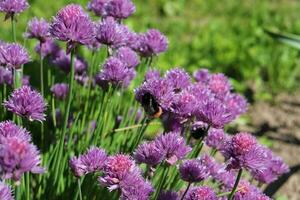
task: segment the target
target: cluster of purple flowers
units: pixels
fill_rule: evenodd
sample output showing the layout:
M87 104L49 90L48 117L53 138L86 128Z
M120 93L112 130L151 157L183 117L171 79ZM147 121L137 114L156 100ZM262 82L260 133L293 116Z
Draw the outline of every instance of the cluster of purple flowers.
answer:
M46 170L40 166L41 162L39 152L36 146L31 143L31 137L28 131L16 125L12 121L0 122L0 164L1 168L0 172L2 179L12 179L18 182L22 176L25 172L38 173L42 173Z
M13 200L12 192L11 191L10 187L6 185L2 182L0 182L0 199L7 200Z
M152 167L157 165L163 161L166 161L168 164L173 165L179 160L182 160L191 150L191 148L185 144L185 142L184 138L180 136L181 135L177 132L171 132L158 136L153 142L147 142L140 145L138 147L134 153L134 157L138 163L145 163Z
M25 48L20 45L16 43L7 43L1 42L0 45L0 65L6 67L10 69L20 69L22 65L26 64L30 60L29 55Z
M39 93L32 89L28 86L22 86L21 88L15 89L8 100L4 102L4 107L5 105L6 109L14 113L19 116L28 118L31 121L35 120L40 121L44 121L45 119L45 115L44 113L46 109L46 103L45 103L43 98Z
M164 77L160 77L158 72L153 71L149 71L144 82L140 87L136 89L136 98L142 105L150 117L161 109L162 113L161 118L167 130L182 129L186 122L192 123L195 118L197 123L201 122L205 123L210 127L221 128L232 121L247 110L247 102L243 97L235 93L231 92L231 86L227 78L222 74L210 74L206 71L207 73L204 80L200 80L193 84L191 77L182 69L176 68L167 72Z
M70 167L76 177L80 177L85 175L89 173L102 172L103 174L98 178L101 185L107 187L111 191L117 189L121 192L121 199L127 200L136 199L141 199L145 200L148 199L153 190L151 184L144 179L141 174L141 171L132 158L128 155L123 154L119 154L112 156L107 156L104 150L100 149L101 148L92 147L87 153L70 159Z

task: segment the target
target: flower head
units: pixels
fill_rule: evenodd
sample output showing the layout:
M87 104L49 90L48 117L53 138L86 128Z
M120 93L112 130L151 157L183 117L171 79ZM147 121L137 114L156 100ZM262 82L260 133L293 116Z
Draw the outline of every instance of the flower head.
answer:
M285 173L289 172L289 168L287 164L285 164L281 158L273 154L274 153L270 150L266 148L265 151L266 151L266 155L269 161L267 164L265 169L263 170L255 170L255 169L251 171L252 176L257 180L262 183L264 183L268 184L278 179L278 177Z
M29 6L27 0L3 0L1 1L0 2L0 10L1 12L5 12L7 14L6 18L10 17L12 15L20 13L27 9Z
M13 44L5 44L1 45L0 50L0 64L11 68L20 69L22 65L28 62L29 62L29 55L25 48L20 45L16 43L11 43Z
M151 29L147 32L139 36L139 44L137 50L143 57L150 57L166 51L168 47L168 41L166 37L157 30L155 29Z
M61 99L62 100L66 98L69 92L69 88L68 84L62 83L58 83L56 84L51 87L51 91L53 94L57 99Z
M125 63L128 68L135 68L139 63L140 62L137 54L131 49L127 47L121 47L117 52L116 57L122 61L124 63Z
M0 136L0 162L1 168L0 173L5 180L11 178L16 181L20 180L21 176L26 172L37 173L43 173L44 169L40 166L40 162L41 164L39 152L36 147L27 140L25 140L22 138L15 136L10 137L10 136L6 137Z
M155 142L157 147L164 155L167 162L172 165L176 163L177 161L182 159L191 151L191 147L187 146L183 137L181 137L179 133L175 132L170 132L168 133L160 136L155 139Z
M84 11L80 5L70 4L60 10L54 18L50 26L50 32L52 36L59 40L66 41L67 45L68 53L77 43L87 45L92 43L94 39L95 33L94 29L94 25L87 14Z
M124 25L117 23L113 18L109 17L99 23L96 28L96 38L100 43L105 44L114 48L117 48L126 45L128 41L128 37L130 33L129 29Z
M161 110L159 109L168 110L172 104L173 96L173 88L172 88L170 83L165 80L166 79L150 79L149 80L144 82L140 87L135 90L135 97L138 102L140 102L144 109L148 115L152 116L159 112Z
M134 161L130 156L122 154L116 154L118 155L110 156L107 158L103 168L103 176L99 177L99 181L102 185L107 186L108 186L110 190L113 190L120 187L124 186L124 182L122 181L130 181L134 180L129 178L134 178L138 176L140 176L140 171L138 167L136 166Z
M34 38L39 40L42 42L43 42L50 36L49 29L49 23L45 20L43 18L39 19L35 17L36 18L34 18L28 22L27 31L24 35L27 38Z
M230 111L219 99L215 98L210 98L206 101L200 102L198 106L199 106L198 111L196 111L196 115L199 120L204 122L215 128L222 128L227 124L231 122L234 118L234 117Z
M4 84L11 85L13 84L13 75L11 69L3 68L5 67L0 66L0 85Z
M209 130L208 133L207 137L205 138L205 142L208 146L216 149L219 150L223 144L224 141L226 136L223 130L224 129L215 129L213 128Z
M215 94L220 97L224 97L225 95L229 93L232 87L227 77L223 74L212 74L208 82L208 86L211 91Z
M201 160L197 160L195 159L193 160L187 160L182 163L179 168L180 175L183 180L191 183L198 182L200 182L207 178L209 174L209 170L205 164L204 166L201 162Z
M73 157L71 158L69 163L72 170L75 176L79 177L89 173L91 173L102 170L106 160L107 156L104 150L96 147L92 147L84 154L79 156L77 159L77 157Z
M89 11L93 11L96 16L100 16L105 17L107 14L106 8L108 3L111 1L109 0L92 0L88 3L87 7Z
M194 77L196 81L201 83L206 84L208 83L211 75L210 74L208 70L209 69L201 69L199 70L194 73Z
M174 88L174 92L177 93L178 93L185 89L190 85L191 85L191 80L189 74L182 69L180 68L175 68L173 69L168 71L165 76L166 80L171 83L172 87Z
M131 0L110 0L107 5L106 8L106 14L109 16L111 16L117 19L125 19L127 18L135 12L135 6L132 2Z
M163 159L164 155L156 146L154 142L149 142L139 145L138 147L134 153L134 156L133 156L138 163L145 163L151 166L154 166L160 163Z
M147 71L145 75L145 81L150 81L152 79L160 79L160 73L159 71L154 69L151 69Z
M110 83L115 86L122 86L127 87L131 80L134 78L135 74L134 70L132 69L127 68L125 64L120 60L119 59L114 57L111 57L107 59L103 66L103 68L99 74L97 76L98 82L101 81L105 83Z
M224 101L226 105L230 111L230 112L235 118L240 115L245 113L246 112L248 108L248 104L246 99L242 96L238 94L228 94L230 95L226 95L226 98L225 96Z
M187 200L216 200L218 199L212 188L205 186L201 186L199 187L195 187L193 188L189 191L184 199Z
M25 129L18 126L11 121L5 121L0 123L0 137L2 136L7 138L14 137L21 138L22 140L30 142L31 141L31 137L28 131Z
M159 194L158 199L159 200L179 200L179 197L177 193L173 191L163 191Z
M59 46L52 40L54 39L48 38L43 42L44 43L38 44L36 45L35 50L38 54L41 54L43 58L47 56L53 56L55 57L60 50Z
M0 182L0 199L3 200L12 200L14 199L11 191L11 188L3 183L4 182Z
M251 170L255 170L260 171L266 169L268 161L268 160L265 148L264 148L258 144L254 136L251 135L247 133L238 133L237 135L233 136L229 142L227 142L224 153L222 154L226 157L224 158L230 159L229 161L228 168L230 169L234 169L245 168Z
M43 98L39 93L34 90L33 90L28 86L22 86L21 88L15 89L8 100L4 102L4 107L5 105L6 109L20 116L29 118L29 120L45 121L45 115L44 113L46 109L46 103L45 103Z
M149 199L152 192L153 192L153 188L149 182L144 180L144 179L139 172L140 171L134 171L136 172L129 173L125 175L122 181L121 180L119 186L121 190L121 200L130 200L134 199L139 200L147 200Z

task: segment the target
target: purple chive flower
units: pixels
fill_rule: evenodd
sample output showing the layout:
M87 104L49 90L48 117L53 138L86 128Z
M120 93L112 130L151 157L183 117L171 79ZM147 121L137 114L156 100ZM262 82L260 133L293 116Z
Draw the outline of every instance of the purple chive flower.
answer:
M206 138L205 137L205 141L206 145L212 148L214 148L218 150L222 147L223 143L225 140L226 135L225 134L223 130L224 129L217 129L211 128L208 132L208 134Z
M108 186L110 190L113 190L119 187L119 183L123 180L124 180L127 174L136 173L138 173L139 170L130 156L122 154L118 154L114 156L109 156L106 161L103 168L103 173L104 173L103 177L99 177L99 181L102 185L107 186Z
M147 143L140 144L135 151L133 156L135 160L139 163L145 163L151 166L154 166L158 164L163 160L164 156L164 155L156 146L155 142L145 142Z
M133 78L135 75L134 71L133 71L125 66L125 65L122 61L117 58L113 57L111 57L107 59L103 66L103 68L99 74L97 75L96 80L98 79L97 83L98 82L100 81L113 84L115 86L122 86L127 87L129 83Z
M152 79L160 79L160 73L159 71L154 69L151 69L147 71L145 75L145 81L150 81Z
M95 34L94 25L93 23L80 5L70 4L60 10L54 18L50 26L50 32L54 38L63 41L67 42L67 50L68 54L72 48L77 44L87 45L92 43L94 39Z
M264 148L257 144L255 137L247 133L239 133L232 137L231 141L229 141L226 148L225 149L225 155L224 153L225 158L229 159L228 169L236 169L245 168L250 170L255 170L260 171L266 169L266 165L268 160L266 154L266 152Z
M158 112L160 107L164 110L168 110L172 104L173 98L174 93L170 83L165 80L160 78L161 79L151 79L147 81L144 82L140 87L135 90L135 97L137 101L141 103L147 113L151 116L157 113Z
M130 200L134 199L139 200L147 200L149 199L152 192L153 192L153 188L149 182L145 181L143 177L141 176L140 171L136 170L136 171L129 173L126 174L119 184L119 188L121 189L121 200Z
M76 177L80 177L89 173L93 173L102 170L106 160L107 156L104 150L100 148L95 147L91 147L85 154L81 155L77 158L78 157L73 157L71 158L69 163L71 168L73 172Z
M18 126L11 121L0 122L0 137L10 138L12 137L16 137L22 139L22 140L30 142L31 141L31 137L28 131L25 129Z
M4 0L0 1L0 12L2 12L6 13L6 15L5 19L7 19L15 14L21 13L22 12L26 10L29 6L27 0Z
M166 134L159 136L155 139L155 143L158 149L163 153L167 163L171 164L169 165L174 165L177 161L182 159L191 151L191 147L187 146L183 137L181 137L179 133L175 132L170 132Z
M262 170L263 171L256 170L252 170L251 173L254 178L259 181L259 182L268 184L278 179L278 177L290 171L288 165L285 164L281 158L273 154L270 149L265 148L266 154L268 161L266 169Z
M168 41L166 37L157 30L155 29L151 29L147 32L139 36L139 44L137 50L143 57L149 57L157 55L166 51L168 47Z
M9 69L3 68L5 67L0 66L0 85L4 84L11 85L13 84L13 75L11 70Z
M22 175L27 172L36 173L43 173L44 169L40 165L41 162L39 152L35 145L31 144L28 140L17 136L7 136L7 137L0 135L0 162L1 168L0 173L3 179L9 179L11 178L16 181L19 181Z
M106 8L106 14L109 16L111 16L117 19L125 19L127 18L135 12L135 6L132 2L131 0L110 0L107 5Z
M174 92L177 93L181 92L183 90L189 86L190 84L191 86L191 80L189 74L184 70L179 68L175 68L173 69L168 71L165 76L166 80L171 83L172 87L174 88Z
M205 154L200 159L203 165L205 165L209 171L209 175L215 180L221 183L226 188L232 188L235 182L236 177L236 173L230 170L228 171L225 164L220 164L213 158Z
M14 199L11 191L11 188L3 183L4 182L0 182L0 199L3 200L12 200Z
M69 88L68 84L62 83L58 83L54 85L53 85L50 90L57 99L64 100L67 96L69 92Z
M30 84L30 76L24 75L23 75L22 79L22 83L23 87L24 85L29 86Z
M71 58L69 54L68 56L64 51L60 50L61 51L57 52L53 60L52 59L53 64L54 64L60 68L63 71L67 73L71 72L70 71ZM75 66L74 66L76 74L80 74L84 73L87 69L87 62L82 58L77 56L75 59Z
M27 64L25 63L29 62L29 55L25 48L20 45L16 43L11 43L13 44L7 44L1 45L0 50L0 64L11 68L20 69L22 64Z
M196 110L196 115L197 119L206 123L212 127L215 128L222 128L227 124L231 122L234 119L232 114L228 108L224 105L222 103L219 99L215 98L211 98L206 101L202 102L199 103L199 107L197 111Z
M159 200L179 200L179 197L177 193L172 191L163 191L159 194L158 199Z
M247 181L243 180L241 180L237 188L237 192L234 195L233 200L250 200L254 199L261 200L270 200L270 198L265 195L256 187L252 185Z
M216 200L218 199L215 193L212 188L205 186L201 186L199 187L195 187L191 189L190 190L185 197L184 200Z
M98 16L105 17L107 14L106 8L108 3L109 2L112 0L92 0L88 3L87 8L88 10L94 12L95 15Z
M209 89L215 94L219 97L222 98L227 94L229 93L232 87L228 79L225 75L220 73L221 74L212 74L210 77L208 84Z
M49 28L50 27L49 23L45 20L43 18L39 19L35 17L33 19L29 21L27 27L27 32L23 35L27 38L33 38L38 39L41 43L45 42L48 37L50 37Z
M140 62L137 54L131 49L127 47L121 47L117 52L116 57L122 61L124 63L125 63L128 68L135 68L139 63Z
M209 175L209 170L205 164L204 166L201 162L201 160L194 159L192 160L187 160L182 163L179 167L179 171L181 178L182 179L187 182L192 183L196 182L200 182L207 178Z
M38 54L42 54L42 56L43 58L47 56L52 56L56 57L57 54L60 50L59 46L52 40L54 39L48 38L43 42L44 43L38 44L35 46L35 50Z
M189 92L185 90L179 94L177 94L174 96L173 103L170 109L172 113L173 113L178 117L182 119L186 119L192 116L196 108L195 105L197 104L197 100L195 96Z
M130 33L129 29L124 25L120 24L117 23L113 18L109 17L99 23L96 28L96 38L100 43L116 48L126 45L128 41L128 37Z
M229 109L233 116L237 117L238 116L245 113L246 112L248 108L248 104L246 99L242 96L238 94L230 94L226 96L224 100L226 105Z
M206 84L209 82L211 74L210 76L210 74L208 70L209 69L201 69L199 70L194 73L194 77L196 81L201 83Z
M46 111L46 103L45 103L43 98L39 93L27 86L22 86L21 88L15 89L8 100L4 102L4 105L6 109L14 113L19 116L26 117L31 121L35 120L39 121L43 121L45 120L45 116L44 112Z

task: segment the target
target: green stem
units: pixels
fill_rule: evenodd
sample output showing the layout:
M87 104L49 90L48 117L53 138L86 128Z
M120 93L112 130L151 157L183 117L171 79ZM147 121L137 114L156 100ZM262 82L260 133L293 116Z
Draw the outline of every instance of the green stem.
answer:
M60 170L60 166L62 157L64 142L64 140L67 130L69 116L73 93L74 78L75 72L74 67L74 63L75 49L72 49L71 52L71 69L69 77L69 92L67 101L67 105L64 118L63 128L59 143L59 147L57 159L56 163L55 176L55 180L57 180L58 174L58 173Z
M25 176L26 191L26 200L31 200L30 189L30 175L28 171Z
M81 179L79 179L77 180L78 184L79 198L80 200L84 199L82 197L81 184Z
M189 182L187 187L181 198L181 200L183 200L189 189L191 185L191 183Z
M234 195L236 191L240 180L242 175L242 169L240 169L237 176L234 186L231 192L228 196L228 200L232 200Z
M12 36L13 42L16 42L16 31L15 18L13 13L11 16L11 22Z
M168 166L164 165L163 173L162 178L161 180L160 178L160 181L155 193L154 200L157 200L158 196L159 196L160 192L162 189L168 174L169 168Z
M133 146L132 145L132 150L134 150L138 145L140 143L144 136L144 134L150 122L150 120L146 117L145 117L142 122L142 126L138 129L137 133L137 135L138 133L137 138Z
M43 45L41 41L40 43L40 88L42 96L44 97L44 69L43 62L42 49L42 45ZM41 123L41 139L42 149L44 146L44 125L45 124Z

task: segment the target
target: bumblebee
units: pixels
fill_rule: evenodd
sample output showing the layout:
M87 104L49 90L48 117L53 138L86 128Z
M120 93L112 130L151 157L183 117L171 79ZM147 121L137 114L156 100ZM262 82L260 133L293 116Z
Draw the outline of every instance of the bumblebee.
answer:
M152 118L159 118L162 114L163 113L162 109L156 100L153 96L153 95L149 93L145 93L142 97L142 99L141 103L146 113Z
M206 136L207 132L207 128L205 127L201 127L197 128L193 128L195 129L192 128L190 131L191 135L193 138L199 140L197 139L202 139Z

